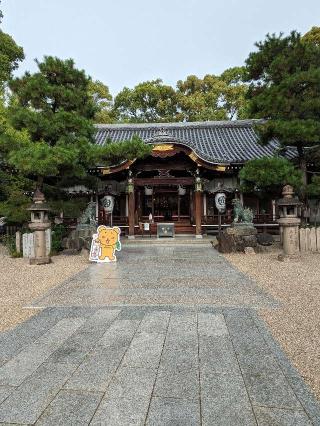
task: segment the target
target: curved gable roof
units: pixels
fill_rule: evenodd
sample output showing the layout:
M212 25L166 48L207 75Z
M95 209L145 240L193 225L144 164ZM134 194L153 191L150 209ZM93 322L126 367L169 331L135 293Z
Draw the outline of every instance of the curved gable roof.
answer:
M275 140L271 140L269 144L265 146L260 145L258 141L258 137L253 127L263 121L260 120L237 120L233 121L215 121L199 122L177 123L156 123L134 124L96 124L96 144L103 145L108 138L114 142L118 142L131 139L135 134L147 143L175 143L183 145L193 150L197 156L206 161L213 164L226 163L243 163L248 160L262 157L275 155L280 147L279 143ZM295 151L291 148L285 155L289 158L295 158Z

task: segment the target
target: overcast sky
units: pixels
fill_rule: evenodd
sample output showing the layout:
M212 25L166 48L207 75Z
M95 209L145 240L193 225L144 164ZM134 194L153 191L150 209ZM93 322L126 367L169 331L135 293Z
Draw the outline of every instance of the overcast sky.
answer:
M78 68L82 68L95 79L99 79L109 86L114 95L125 86L131 87L142 81L158 78L171 85L191 74L195 74L201 77L208 73L217 74L232 66L242 65L249 52L253 50L255 41L263 40L266 33L281 32L287 33L294 29L304 33L315 25L320 26L320 0L119 0L2 0L2 8L4 15L2 29L12 35L18 44L23 46L26 58L18 73L28 70L35 71L34 58L41 58L45 55L52 55L64 58L73 57Z

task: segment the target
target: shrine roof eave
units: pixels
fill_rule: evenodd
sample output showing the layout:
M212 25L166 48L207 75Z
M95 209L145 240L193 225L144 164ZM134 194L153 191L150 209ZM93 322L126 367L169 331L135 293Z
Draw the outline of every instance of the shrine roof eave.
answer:
M148 144L168 144L172 143L184 146L190 149L200 159L209 165L220 165L243 164L249 160L265 157L270 157L279 154L281 147L278 141L273 138L268 144L264 145L259 143L259 138L256 131L256 126L263 123L264 120L236 120L232 121L212 121L179 123L107 124L102 125L96 124L95 140L97 144L102 146L109 140L116 142L130 140L136 135ZM289 159L296 158L296 150L289 147L283 156Z

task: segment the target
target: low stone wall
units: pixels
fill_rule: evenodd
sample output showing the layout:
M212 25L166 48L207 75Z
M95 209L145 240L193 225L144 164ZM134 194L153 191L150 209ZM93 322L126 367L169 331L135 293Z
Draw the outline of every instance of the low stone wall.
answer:
M310 228L300 228L299 231L299 242L300 252L320 252L320 227L312 227Z

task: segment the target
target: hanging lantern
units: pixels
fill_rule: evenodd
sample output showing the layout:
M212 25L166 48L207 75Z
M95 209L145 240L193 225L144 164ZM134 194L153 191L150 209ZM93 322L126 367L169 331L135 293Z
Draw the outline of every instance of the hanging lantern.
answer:
M184 196L186 193L186 188L184 186L180 185L178 187L178 193L180 196Z
M106 195L101 199L101 203L106 213L111 213L113 212L114 204L114 196L110 195Z
M148 185L146 186L145 187L145 195L149 196L153 194L153 187Z
M219 213L223 213L225 211L226 207L226 194L221 192L217 192L215 196L215 203L216 207L219 212Z

